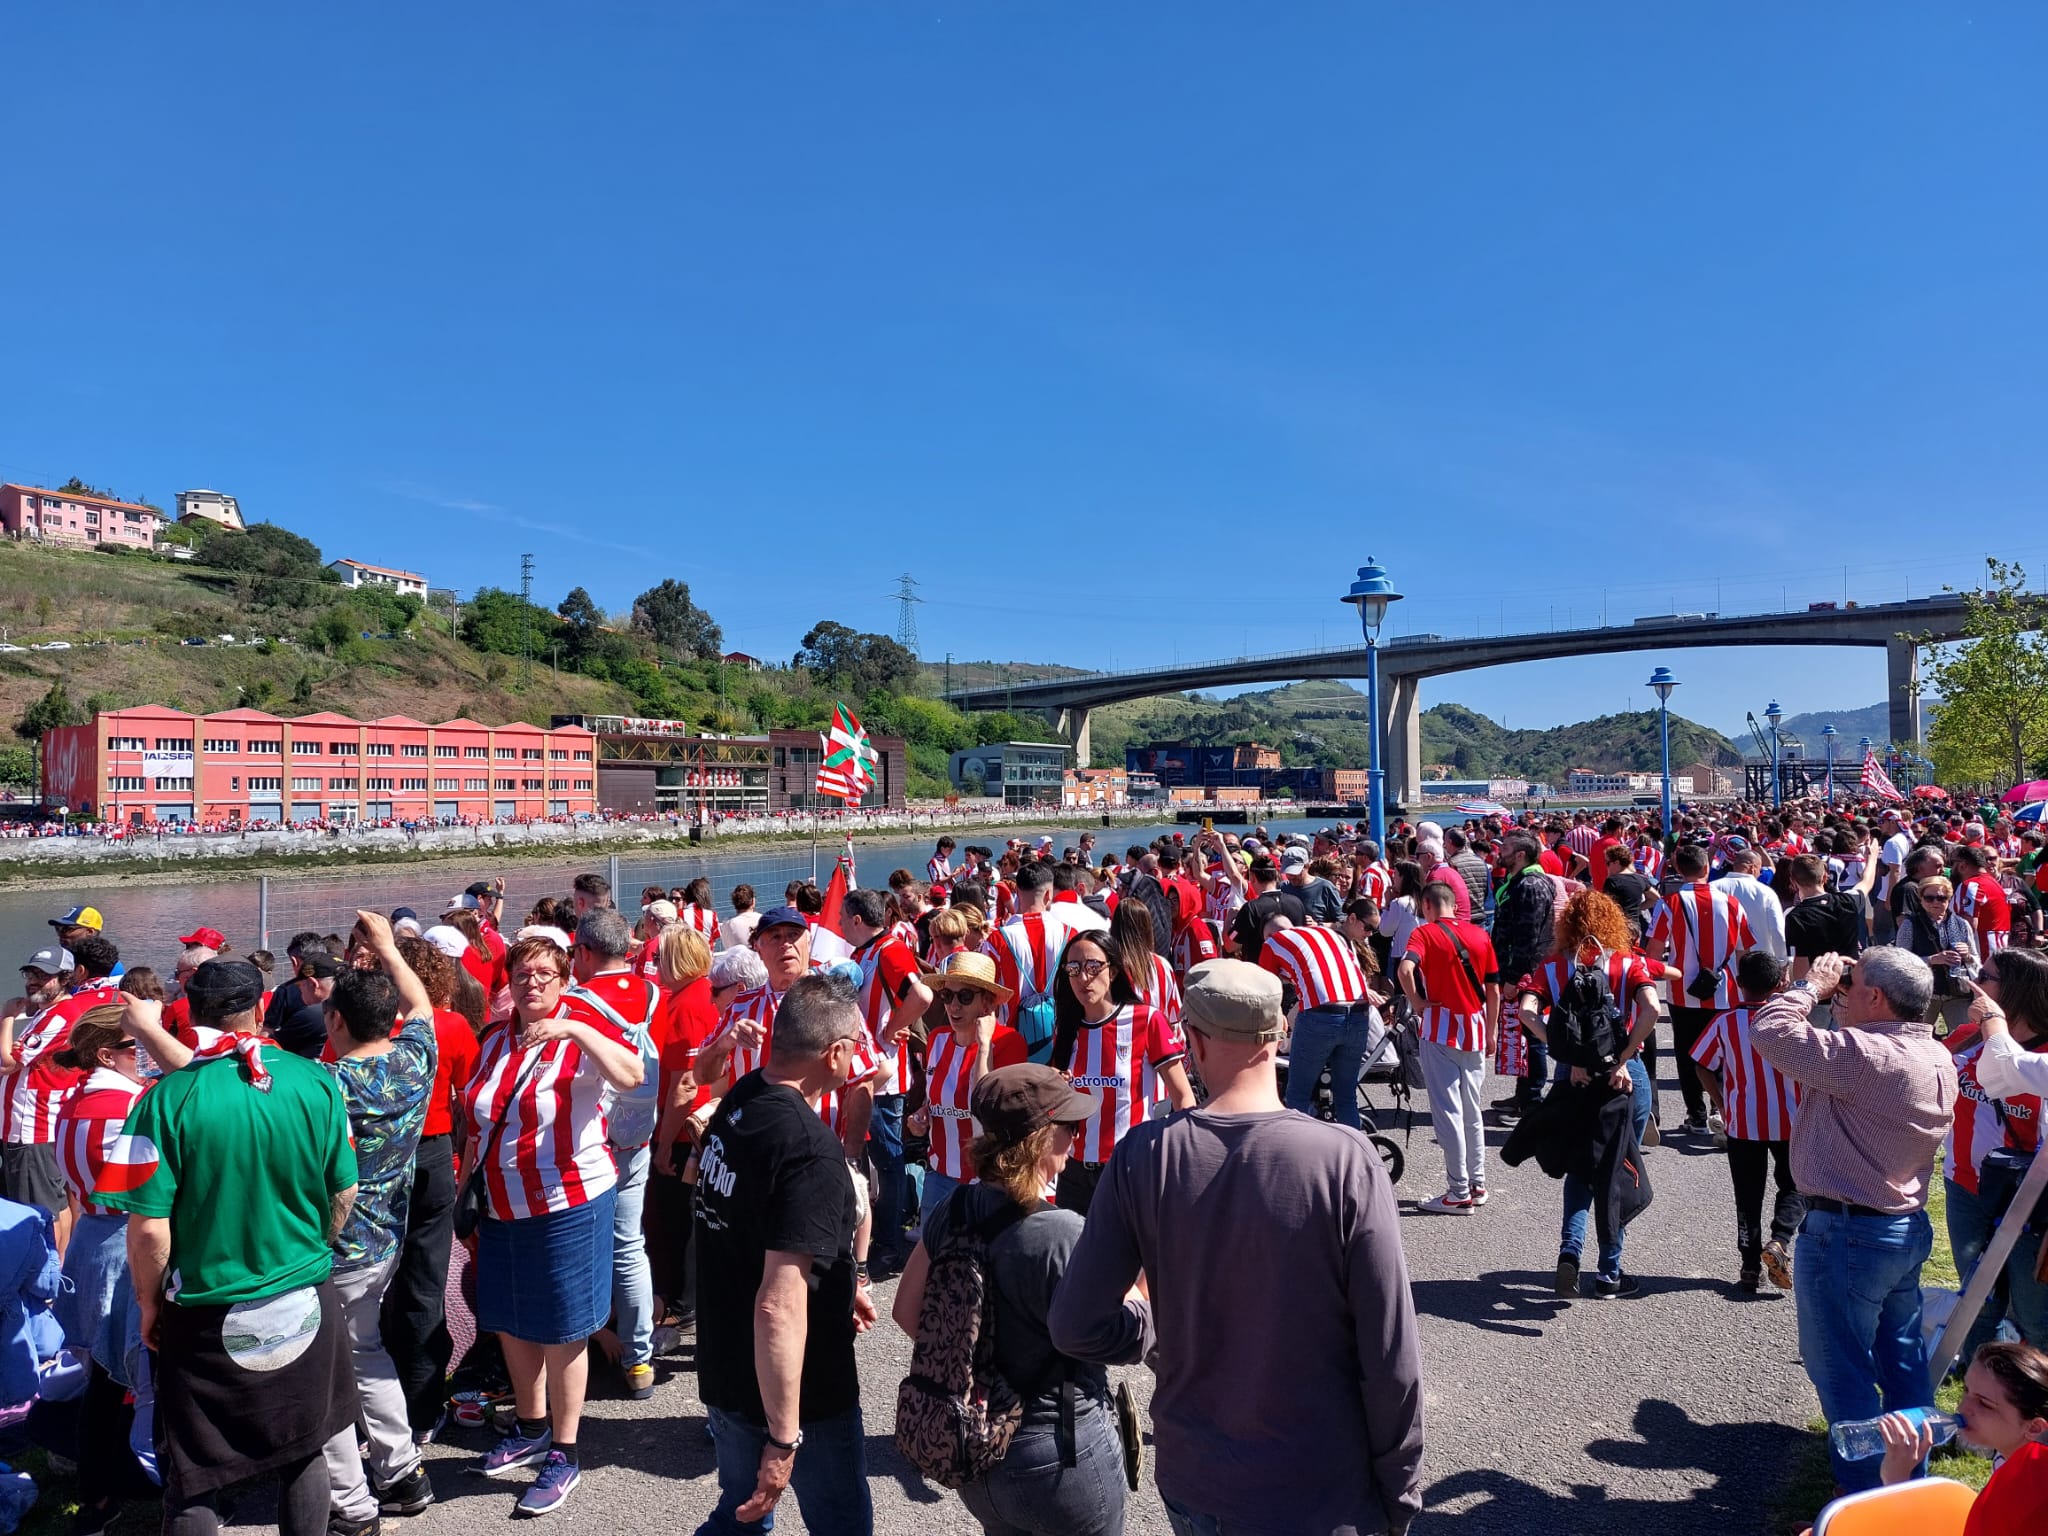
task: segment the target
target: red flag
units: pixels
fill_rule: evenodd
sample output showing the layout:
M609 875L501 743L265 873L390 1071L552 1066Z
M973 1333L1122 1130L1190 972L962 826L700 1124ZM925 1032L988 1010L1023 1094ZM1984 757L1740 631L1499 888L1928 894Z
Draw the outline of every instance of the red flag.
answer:
M841 912L847 891L855 888L855 874L851 834L846 837L844 852L835 863L834 870L823 897L823 908L819 918L819 924L844 937L841 927Z

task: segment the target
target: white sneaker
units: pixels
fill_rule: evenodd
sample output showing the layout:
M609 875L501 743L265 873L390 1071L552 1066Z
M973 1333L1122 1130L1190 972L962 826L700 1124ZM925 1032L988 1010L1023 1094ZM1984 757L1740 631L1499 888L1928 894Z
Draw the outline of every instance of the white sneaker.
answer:
M1483 1207L1487 1202L1489 1197L1486 1189L1482 1186L1476 1186L1472 1189L1471 1198L1471 1204L1475 1207Z
M1471 1198L1455 1199L1447 1193L1419 1203L1417 1210L1423 1213L1435 1215L1470 1216L1474 1214L1474 1204Z
M1720 1114L1710 1112L1707 1123L1709 1133L1717 1149L1725 1149L1728 1139L1723 1118Z

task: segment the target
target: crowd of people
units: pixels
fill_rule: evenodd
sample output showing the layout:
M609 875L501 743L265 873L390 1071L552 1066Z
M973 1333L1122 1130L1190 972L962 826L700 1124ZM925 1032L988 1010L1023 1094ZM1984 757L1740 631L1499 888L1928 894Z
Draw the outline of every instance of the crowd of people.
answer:
M1307 835L1202 831L1113 850L1092 832L983 846L941 836L925 869L791 884L774 906L740 885L721 909L707 879L621 903L601 875L510 914L501 882L476 882L439 913L361 911L349 929L242 956L210 926L185 935L168 977L129 965L91 906L61 913L0 1017L0 1197L42 1210L65 1273L44 1406L66 1403L88 1534L131 1496L158 1496L177 1536L214 1531L227 1489L272 1474L287 1536L364 1536L433 1502L422 1450L456 1422L492 1426L480 1472L519 1480L518 1514L553 1514L575 1493L594 1356L631 1398L655 1392L655 1361L690 1333L718 1474L702 1532L764 1530L787 1494L816 1533L872 1530L857 1336L884 1323L874 1283L896 1276L888 1321L913 1341L894 1428L899 1451L994 1534L1120 1532L1136 1481L1136 1416L1107 1367L1150 1363L1156 1487L1180 1536L1404 1530L1421 1506L1423 1373L1393 1185L1359 1118L1360 1073L1392 1069L1424 1095L1445 1169L1423 1217L1484 1219L1490 1121L1513 1128L1498 1155L1562 1181L1556 1295L1604 1303L1636 1295L1625 1230L1651 1198L1646 1153L1677 1136L1726 1154L1732 1291L1791 1290L1804 1364L1831 1425L1932 1405L1920 1286L1937 1160L1958 1263L1984 1252L2033 1150L2048 1073L2048 868L2041 832L1980 810L1802 804L1685 809L1668 829L1642 811L1397 824L1384 846L1346 825ZM2030 1226L1962 1351L1965 1437L2005 1458L1980 1504L1987 1532L2041 1528L2048 1506L2048 1275ZM1914 1420L1891 1417L1885 1458L1833 1463L1844 1490L1914 1475L1928 1451ZM1668 1021L1678 1104L1659 1093L1658 1032Z

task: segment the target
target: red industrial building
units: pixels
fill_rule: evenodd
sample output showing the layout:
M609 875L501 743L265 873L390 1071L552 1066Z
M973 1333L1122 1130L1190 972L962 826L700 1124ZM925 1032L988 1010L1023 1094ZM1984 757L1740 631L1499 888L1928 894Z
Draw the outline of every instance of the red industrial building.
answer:
M462 718L435 725L400 715L363 723L326 711L288 719L249 708L204 715L151 706L101 713L86 725L54 729L43 739L43 800L108 822L189 822L216 825L301 822L508 821L592 813L598 809L595 736L581 726L486 725Z

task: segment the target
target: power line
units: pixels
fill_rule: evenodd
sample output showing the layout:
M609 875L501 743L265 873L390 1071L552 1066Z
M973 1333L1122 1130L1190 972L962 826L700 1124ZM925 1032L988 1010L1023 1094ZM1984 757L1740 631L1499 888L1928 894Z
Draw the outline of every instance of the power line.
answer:
M529 553L521 554L521 656L523 677L530 680L530 617L532 609L531 597L533 569L533 556Z
M896 637L899 644L916 657L919 651L918 629L915 608L925 600L916 595L915 590L918 584L912 576L906 573L900 577L898 590L892 594L900 605Z

